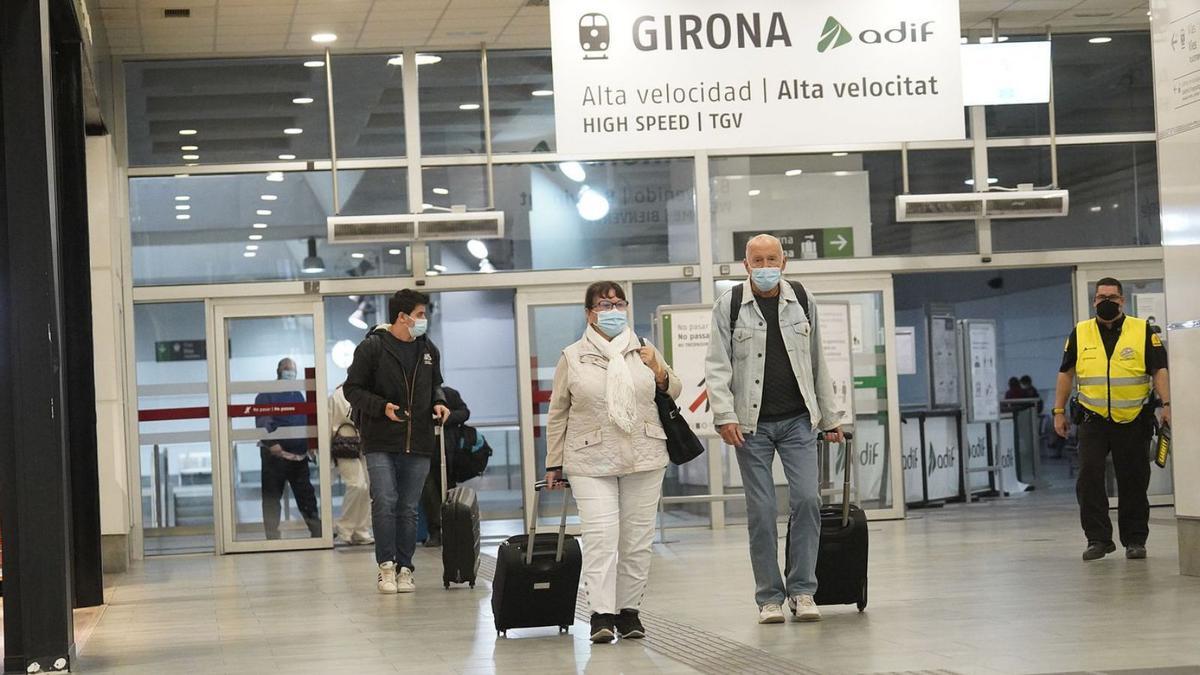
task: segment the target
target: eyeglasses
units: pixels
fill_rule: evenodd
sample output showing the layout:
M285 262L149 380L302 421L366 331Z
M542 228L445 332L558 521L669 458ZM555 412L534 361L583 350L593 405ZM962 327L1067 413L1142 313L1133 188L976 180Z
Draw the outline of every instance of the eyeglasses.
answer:
M601 300L596 303L593 308L594 309L602 311L610 311L614 309L625 311L630 305L624 301L618 301L614 302L606 300Z
M1098 295L1094 298L1097 302L1110 301L1118 301L1122 299L1122 295Z

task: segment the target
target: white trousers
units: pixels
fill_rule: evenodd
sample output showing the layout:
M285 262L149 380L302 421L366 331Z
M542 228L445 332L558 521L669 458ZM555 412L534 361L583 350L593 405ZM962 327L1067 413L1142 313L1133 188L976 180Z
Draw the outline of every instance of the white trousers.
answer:
M582 538L583 574L589 605L593 613L617 613L623 609L638 609L641 605L650 568L656 515L665 468L616 477L593 477L573 476L569 478L580 515Z
M369 486L369 479L364 460L360 459L337 459L336 468L345 487L341 513L335 523L335 534L345 541L350 541L353 536L359 539L371 538L371 508Z

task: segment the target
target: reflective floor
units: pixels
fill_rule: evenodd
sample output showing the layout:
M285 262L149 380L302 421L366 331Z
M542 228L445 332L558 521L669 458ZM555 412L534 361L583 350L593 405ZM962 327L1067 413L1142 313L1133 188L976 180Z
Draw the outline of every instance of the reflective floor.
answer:
M89 673L546 673L753 672L854 673L929 671L957 673L1126 672L1200 673L1200 579L1178 576L1173 514L1164 508L1153 511L1149 560L1133 562L1117 556L1086 565L1079 560L1083 544L1070 494L1028 494L1006 501L915 511L907 522L872 523L870 607L861 616L852 608L826 608L822 624L756 625L745 531L672 530L670 546L658 545L644 612L650 640L592 647L579 623L571 636L557 636L556 629L515 631L498 639L492 625L489 588L442 590L439 557L419 549L416 595L377 596L372 551L358 546L311 552L151 559L112 580L107 610L81 650L77 669Z

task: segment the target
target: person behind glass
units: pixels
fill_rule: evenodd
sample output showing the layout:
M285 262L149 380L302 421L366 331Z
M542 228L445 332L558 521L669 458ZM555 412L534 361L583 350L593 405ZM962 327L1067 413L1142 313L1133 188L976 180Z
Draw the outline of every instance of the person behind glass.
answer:
M334 465L345 488L341 515L334 524L334 536L351 545L369 545L375 543L370 531L370 509L369 482L364 458L334 458ZM339 385L329 397L330 425L335 435L349 435L360 434L350 418L351 408L344 394L343 385Z
M584 579L591 615L591 641L610 642L616 634L626 639L646 636L638 615L649 573L656 512L668 458L664 433L654 400L656 389L677 397L682 386L654 346L644 346L628 325L629 306L620 284L600 281L587 288L584 306L587 324L580 340L564 349L556 367L547 422L546 482L555 490L566 473L580 512Z
M448 386L442 386L446 406L451 410L443 429L446 451L448 490L456 485L453 479L453 465L454 451L460 443L463 425L469 420L470 412L458 391ZM425 512L428 524L428 538L425 542L425 547L437 547L441 545L441 461L440 452L436 452L431 458L431 467L425 482L421 502Z
M428 326L427 311L430 298L419 292L405 288L389 299L388 308L392 323L375 327L357 348L343 388L347 399L361 415L361 435L369 476L377 568L377 589L383 594L415 592L413 555L416 547L417 511L432 456L436 453L435 418L445 421L449 414L441 387L440 351L425 335Z
M1037 410L1040 416L1044 409L1044 405L1042 400L1040 391L1034 386L1031 376L1027 375L1023 375L1019 381L1022 394L1022 398L1037 400Z
M304 431L308 424L308 417L304 414L289 415L265 415L256 417L256 426L273 435L280 427L300 427L299 438L267 438L260 441L263 522L266 539L280 539L281 505L285 484L290 484L296 504L313 538L320 538L322 530L315 491L310 479L309 464L309 442ZM306 395L300 391L262 392L255 397L255 405L302 404L306 402ZM278 363L276 373L279 381L293 381L297 379L297 366L291 358L285 358Z
M750 556L756 584L759 623L784 623L782 604L785 598L798 621L820 621L821 615L813 599L817 586L815 570L820 531L820 498L817 451L817 430L824 430L827 441L841 442L841 415L821 347L817 302L809 293L806 313L791 284L781 280L787 261L778 238L763 234L747 242L744 264L750 279L743 285L741 309L732 333L730 323L732 291L724 293L715 304L706 367L706 381L715 423L724 442L735 447L747 504ZM788 486L790 513L789 573L785 582L779 571L776 494L772 465L776 452L781 459Z
M1170 426L1171 414L1166 350L1159 335L1144 320L1124 314L1123 286L1117 279L1107 278L1098 281L1094 301L1096 317L1079 323L1068 338L1058 376L1053 414L1056 434L1065 439L1070 429L1065 407L1073 385L1078 384L1078 402L1083 411L1076 413L1079 465L1076 488L1081 522L1088 544L1081 558L1091 562L1115 551L1106 484L1107 457L1111 454L1118 490L1118 518L1120 537L1128 559L1145 559L1149 527L1149 503L1147 494L1151 472L1148 450L1153 428L1152 387L1161 402L1161 424Z
M1024 397L1024 391L1018 377L1010 377L1008 381L1008 388L1004 396L1005 400L1019 399Z

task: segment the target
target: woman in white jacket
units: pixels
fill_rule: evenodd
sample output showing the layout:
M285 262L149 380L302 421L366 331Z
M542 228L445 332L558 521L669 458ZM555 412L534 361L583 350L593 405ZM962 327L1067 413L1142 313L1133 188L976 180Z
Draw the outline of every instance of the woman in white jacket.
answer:
M623 638L641 638L646 634L638 616L648 576L656 512L668 458L664 434L654 401L656 388L676 398L682 385L653 346L644 346L628 326L629 307L623 289L615 282L599 282L589 287L584 301L588 324L581 339L564 350L556 368L547 424L547 483L553 487L566 473L579 508L582 532L583 574L590 608L592 642L610 642L617 635Z
M369 545L375 543L371 531L371 508L369 488L369 479L364 460L360 457L356 459L336 459L334 463L345 486L341 516L336 520L334 531L336 537L351 545ZM329 398L330 425L336 435L357 435L358 431L350 418L351 407L344 394L342 385L339 385Z

